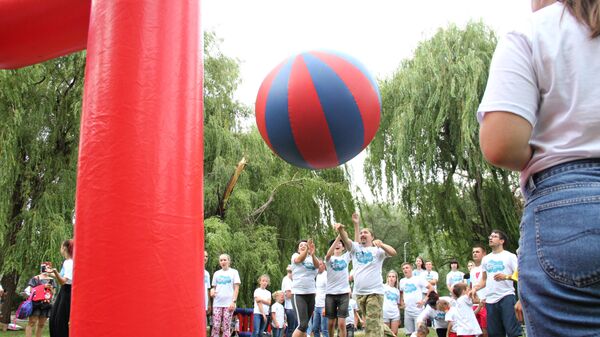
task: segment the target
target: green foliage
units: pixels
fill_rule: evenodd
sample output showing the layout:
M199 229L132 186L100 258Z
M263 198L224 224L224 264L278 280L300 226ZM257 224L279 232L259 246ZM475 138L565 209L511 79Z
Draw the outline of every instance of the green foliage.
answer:
M387 182L388 198L400 197L402 206L410 220L412 241L421 243L416 251L426 247L428 254L438 266L452 256L468 256L472 242L484 242L491 229L498 227L508 232L510 237L517 238L521 202L518 195L508 187L515 186L516 175L492 167L484 162L478 146L478 124L474 115L484 91L491 58L497 41L494 33L481 23L469 23L463 30L453 25L438 32L430 39L419 44L412 59L404 61L394 75L381 83L383 111L380 131L371 145L365 169L368 182L374 193L381 191L380 186Z

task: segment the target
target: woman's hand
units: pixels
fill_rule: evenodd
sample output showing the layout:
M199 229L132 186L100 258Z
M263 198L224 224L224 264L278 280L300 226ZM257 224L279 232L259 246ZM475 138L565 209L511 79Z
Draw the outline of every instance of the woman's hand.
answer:
M234 302L232 302L228 308L228 311L232 312L234 311L236 307L236 303Z

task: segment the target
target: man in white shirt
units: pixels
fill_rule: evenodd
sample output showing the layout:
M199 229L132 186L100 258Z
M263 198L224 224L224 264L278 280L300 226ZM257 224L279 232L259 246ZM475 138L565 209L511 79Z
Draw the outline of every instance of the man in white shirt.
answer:
M483 274L481 264L482 260L486 255L486 250L484 246L480 244L475 244L472 249L472 257L474 265L470 272L470 286L473 287L482 281ZM477 320L482 330L482 337L488 337L487 330L487 312L485 304L486 293L486 289L482 289L477 292L477 296L482 305L480 310L475 314Z
M286 318L287 322L287 326L285 332L285 337L291 337L293 333L297 326L296 316L293 308L292 301L293 294L291 290L292 288L292 266L288 265L286 269L287 274L282 280L281 288L284 294L284 305Z
M413 334L417 327L417 319L419 315L423 310L428 299L423 294L434 290L433 286L422 277L413 276L411 263L406 262L402 264L402 270L405 277L400 280L400 291L401 293L400 306L404 308L404 325L407 335Z
M504 250L503 246L507 241L507 237L505 233L499 230L493 230L489 237L489 244L493 252L483 258L481 265L483 274L480 282L473 286L471 292L475 292L486 287L487 330L490 337L504 336L513 337L522 336L522 329L516 318L514 307L516 302L515 290L511 276L517 269L517 259L516 255Z
M351 241L348 236L342 224L335 224L334 227L338 232L345 247L351 253L354 273L353 277L354 281L354 294L357 295L357 300L359 307L365 318L365 337L379 337L383 336L385 331L382 317L383 313L383 296L384 292L382 274L382 267L384 259L396 255L396 250L392 247L375 238L373 232L367 228L360 230L359 237L360 243Z
M439 274L435 271L433 269L433 265L432 261L426 261L425 266L426 270L425 272L420 274L423 278L431 284L436 292L437 292L437 285L439 278Z

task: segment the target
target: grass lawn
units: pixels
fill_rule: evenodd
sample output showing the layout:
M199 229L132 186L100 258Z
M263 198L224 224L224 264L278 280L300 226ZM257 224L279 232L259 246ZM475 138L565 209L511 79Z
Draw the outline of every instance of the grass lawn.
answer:
M18 319L17 324L24 328L22 329L24 330L14 331L2 331L0 328L0 337L14 337L18 336L20 337L25 335L25 331L24 329L27 323L27 321L23 321L19 320ZM47 322L44 328L42 335L44 337L49 337L50 335L49 336L48 322Z

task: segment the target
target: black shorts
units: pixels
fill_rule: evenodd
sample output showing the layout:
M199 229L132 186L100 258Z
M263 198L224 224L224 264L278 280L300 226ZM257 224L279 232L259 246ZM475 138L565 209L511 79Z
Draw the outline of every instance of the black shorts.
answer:
M328 294L326 295L325 304L326 317L329 319L342 318L346 318L348 314L349 294L345 293L346 294L338 294L334 295Z
M45 302L39 301L41 302L32 302L32 312L31 316L44 317L49 317L51 309L52 309L52 304Z

